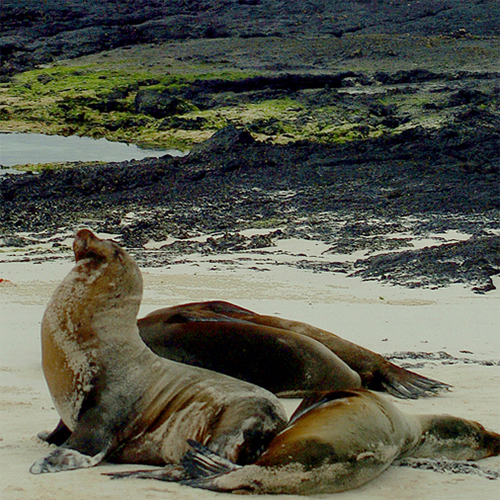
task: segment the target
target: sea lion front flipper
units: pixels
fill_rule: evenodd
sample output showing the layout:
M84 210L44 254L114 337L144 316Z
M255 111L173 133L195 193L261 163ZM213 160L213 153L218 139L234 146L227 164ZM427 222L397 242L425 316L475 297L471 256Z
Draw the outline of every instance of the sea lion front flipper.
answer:
M119 413L111 418L106 409L106 400L101 398L101 402L97 402L99 383L100 378L96 377L94 386L87 394L83 402L80 414L74 430L66 441L60 446L51 452L45 457L35 462L30 469L30 473L37 474L93 467L102 461L109 452L116 447L121 435L120 428L124 426ZM57 436L58 425L55 431Z
M69 470L92 467L101 462L112 447L114 438L110 432L91 423L92 417L87 416L83 421L78 423L75 430L63 445L53 450L45 457L36 461L30 468L31 474L51 473Z
M169 464L160 469L121 472L115 473L102 473L112 479L122 479L126 478L143 479L154 479L169 482L179 482L183 483L201 477L216 475L240 468L241 467L211 452L206 446L188 438L188 442L192 449L185 454L181 461L181 465Z
M102 452L92 457L92 456L85 455L75 450L61 447L54 450L45 457L36 461L30 468L30 472L33 474L37 474L70 470L93 467L94 466L101 462L105 454Z

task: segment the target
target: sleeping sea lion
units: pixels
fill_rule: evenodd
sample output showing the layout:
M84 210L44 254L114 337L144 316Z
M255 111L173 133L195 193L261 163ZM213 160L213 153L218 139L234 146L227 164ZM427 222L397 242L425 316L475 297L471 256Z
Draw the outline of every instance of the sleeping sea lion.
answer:
M413 398L434 393L451 386L397 366L376 353L343 339L332 333L301 322L258 314L230 303L221 301L206 302L185 304L157 310L138 320L140 335L148 346L158 355L181 362L207 368L257 384L282 397L305 397L318 392L355 388L353 371L360 375L363 386L369 389L386 391L399 398ZM224 351L219 348L222 342L225 347ZM311 340L316 342L316 348L311 344ZM323 345L323 350L319 349L318 343Z
M63 444L32 465L31 473L53 472L94 466L104 459L121 462L176 466L188 448L188 439L199 441L213 451L234 462L243 464L253 462L276 434L286 425L286 413L276 396L262 388L221 374L167 360L156 355L141 340L137 326L137 316L142 294L142 277L137 265L129 255L114 242L97 238L87 229L77 233L73 247L77 264L55 291L42 319L42 365L52 398L63 423L71 434Z
M163 357L191 365L199 366L256 384L282 397L304 397L312 393L361 387L361 377L329 349L316 340L290 330L258 323L240 316L243 309L228 303L218 301L212 302L186 304L156 311L137 321L141 337L152 351Z
M379 476L394 460L404 457L449 459L454 460L476 460L500 454L500 434L488 431L478 423L456 417L432 415L411 415L401 412L383 396L371 391L360 389L349 391L339 391L328 394L315 404L305 400L284 430L275 437L260 458L253 464L240 467L218 457L209 450L195 442L190 443L193 449L183 458L184 478L180 481L187 485L221 492L291 494L305 495L334 493L356 488ZM121 474L127 477L138 477L171 480L168 476L162 477L160 471Z

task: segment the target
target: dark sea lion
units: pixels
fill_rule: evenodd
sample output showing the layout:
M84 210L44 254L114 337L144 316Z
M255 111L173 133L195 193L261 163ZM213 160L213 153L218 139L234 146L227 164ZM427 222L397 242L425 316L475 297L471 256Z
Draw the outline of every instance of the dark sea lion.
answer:
M232 461L244 464L253 462L270 441L287 423L283 407L275 395L257 386L217 373L167 360L156 355L141 340L137 326L137 316L142 294L141 273L132 258L114 242L97 238L87 229L77 233L73 247L77 264L53 294L42 321L42 365L52 398L67 431L60 427L58 434L71 433L65 442L31 467L31 473L54 472L93 466L106 458L118 462L176 465L188 449L188 439L200 441L210 449Z
M332 333L301 322L262 315L227 302L212 301L186 304L157 310L138 320L140 335L148 346L160 356L186 363L212 369L257 384L283 397L304 397L319 391L348 389L356 386L352 371L358 373L364 387L376 390L384 390L399 398L416 398L450 386L394 365L378 354L341 338ZM220 343L225 344L225 350L220 350Z
M362 389L350 391L341 391L330 394L317 404L305 410L299 407L297 415L285 429L275 437L261 457L254 464L240 467L218 457L197 443L192 443L193 449L183 459L185 474L190 477L182 482L191 486L223 492L289 494L307 495L339 492L359 487L381 474L394 460L404 457L429 458L460 460L476 460L500 454L500 434L488 431L478 423L457 417L430 415L411 415L401 412L382 395ZM148 478L147 471L141 471L139 477ZM160 474L156 471L154 478L161 479Z
M210 369L256 384L282 397L303 397L312 393L361 387L361 380L358 374L326 347L314 339L292 331L251 321L252 317L248 314L249 320L242 317L241 311L246 311L226 302L207 302L182 305L156 311L137 321L141 337L151 350L160 356L180 362Z

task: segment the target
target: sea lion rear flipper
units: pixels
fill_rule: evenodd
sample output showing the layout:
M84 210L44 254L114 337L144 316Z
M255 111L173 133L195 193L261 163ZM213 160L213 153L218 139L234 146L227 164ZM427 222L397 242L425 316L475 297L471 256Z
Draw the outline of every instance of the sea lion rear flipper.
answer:
M384 390L390 394L401 399L416 399L419 397L433 395L442 390L449 390L451 386L443 382L423 376L412 371L401 368L389 362L380 369L378 376L375 380L373 385L368 385L368 388L375 390Z
M181 481L182 484L192 487L206 489L216 491L231 491L227 489L220 489L213 480L222 475L243 468L214 453L205 446L193 440L188 440L192 449L185 454L181 462L186 472L188 478Z
M231 471L241 467L225 459L214 453L205 446L194 440L187 440L192 449L185 454L181 462L184 468L191 478L197 478L217 475Z

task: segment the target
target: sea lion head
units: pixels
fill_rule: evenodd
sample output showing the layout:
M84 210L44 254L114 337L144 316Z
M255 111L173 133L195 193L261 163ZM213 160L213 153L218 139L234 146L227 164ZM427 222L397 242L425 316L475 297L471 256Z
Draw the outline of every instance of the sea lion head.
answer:
M422 427L422 434L421 441L411 456L419 458L439 458L444 457L454 460L478 460L500 454L500 434L486 429L478 422L447 415L419 415Z
M78 288L85 296L87 303L92 303L92 309L96 315L102 310L108 310L113 309L114 315L119 314L119 318L122 322L127 321L135 325L142 295L142 278L138 266L130 256L114 241L97 238L89 229L82 229L76 234L73 246L74 253L77 264L75 270L81 279Z

